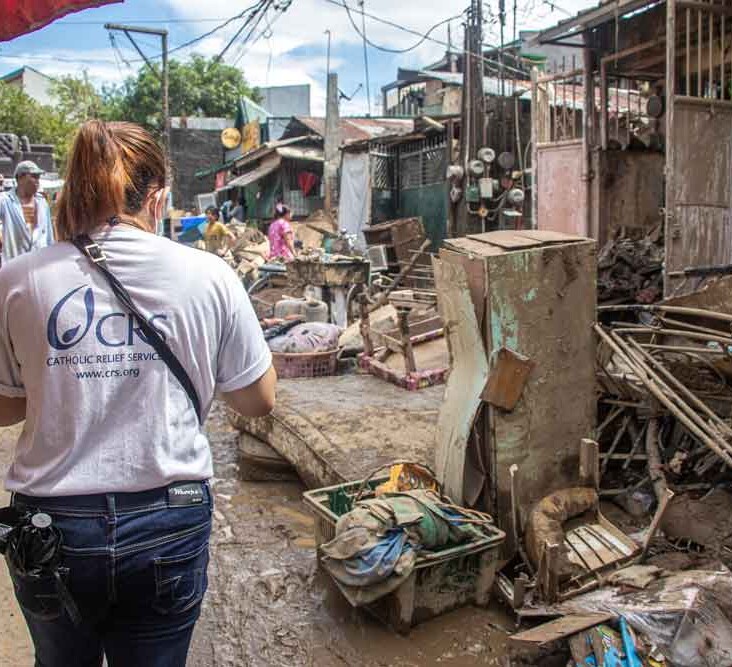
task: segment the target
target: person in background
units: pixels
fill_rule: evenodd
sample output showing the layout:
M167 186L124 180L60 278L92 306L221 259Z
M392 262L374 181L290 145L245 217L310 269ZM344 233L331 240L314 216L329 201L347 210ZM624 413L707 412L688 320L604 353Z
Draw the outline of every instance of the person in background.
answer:
M220 222L220 217L219 210L214 207L208 207L205 212L208 223L204 232L204 239L207 251L222 256L233 243L235 239L234 235L228 230L224 224Z
M279 201L275 208L277 218L269 225L268 236L270 244L270 259L281 258L287 261L293 260L295 256L294 235L293 229L291 223L291 211L283 204Z
M228 224L231 220L231 211L235 208L236 204L236 199L234 194L231 194L229 197L219 209L221 221L225 224Z
M33 161L20 161L15 170L16 188L0 196L0 224L2 228L2 260L4 264L9 260L25 253L52 245L55 239L54 229L49 206L45 198L39 193L40 177L43 172Z
M270 352L249 299L237 275L222 261L155 235L166 201L164 152L145 129L130 123L106 123L92 119L81 126L71 151L56 223L61 242L14 259L0 270L0 427L25 421L4 483L18 511L48 514L63 537L63 579L81 618L75 625L61 601L54 576L29 576L8 563L16 597L25 616L35 648L35 664L47 667L99 667L105 658L109 667L183 667L206 589L213 507L213 461L204 423L216 394L237 413L251 417L268 415L274 405L276 376ZM153 349L102 275L69 240L87 236L105 256L108 267L162 335L190 378L200 402L200 414L188 393Z
M229 222L237 222L244 223L246 218L245 205L245 201L243 197L241 197L236 205L231 209Z

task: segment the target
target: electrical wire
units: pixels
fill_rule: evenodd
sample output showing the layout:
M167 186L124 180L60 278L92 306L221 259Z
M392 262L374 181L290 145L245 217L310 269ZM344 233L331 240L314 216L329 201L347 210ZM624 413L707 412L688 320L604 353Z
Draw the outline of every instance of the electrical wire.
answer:
M396 49L375 44L367 38L365 33L360 30L353 18L350 8L344 0L341 5L346 10L350 23L357 34L371 47L384 52L398 54L406 53L416 49L429 39L430 34L443 25L457 19L462 18L464 12L441 21L430 28L414 45L401 49ZM361 11L363 17L367 16L366 12Z
M282 14L277 14L272 21L267 20L267 25L250 41L245 41L241 46L239 52L236 57L232 62L232 66L236 66L239 62L262 37L264 37L269 40L273 34L272 27ZM272 50L270 45L270 56Z
M255 6L248 8L252 10L247 19L237 31L219 54L215 57L214 62L219 62L236 40L241 34L255 18L260 11L264 8L264 14L267 10L274 0L261 0ZM255 24L254 30L261 19L261 14L260 16ZM251 36L252 31L251 30L248 36Z
M127 21L127 24L132 25L167 24L206 23L220 22L226 20L226 17L217 17L215 18L183 19L151 19L147 20L139 19ZM105 25L109 21L87 21L68 20L64 21L58 21L51 24L60 26L67 25Z
M366 12L365 15L373 20L383 24L388 25L404 32L412 34L421 37L426 37L423 33L406 27ZM470 54L493 66L497 67L499 63L482 55ZM450 47L448 43L430 36L427 36L426 40L445 47ZM323 0L326 2L344 9L345 0ZM526 72L504 64L503 67L523 76ZM492 49L497 49L500 47L490 44L483 44ZM352 7L347 7L352 11L359 11ZM520 60L517 57L511 56L516 61Z
M126 60L118 44L117 45L116 37L112 31L109 31L108 33L111 45L112 45L114 56L121 74L122 74L121 67L119 64L118 59L123 63L129 68L131 68L131 65L128 60Z
M245 39L243 44L243 48L232 65L236 66L244 55L265 35L272 32L272 27L277 20L283 15L292 4L291 0L278 4L274 4L272 8L279 12L271 21L268 20L266 25L263 29L254 39L250 41L251 36L254 32L262 19L266 18L267 11L270 7L266 9Z
M4 54L0 51L0 60L6 59L33 62L47 62L51 61L75 64L89 64L93 65L102 64L116 64L115 59L92 59L68 58L63 56L51 55L47 57L41 56L22 55L14 54Z
M211 30L176 47L168 51L168 55L189 47L209 37L233 22L244 17L249 12L260 6L265 0L260 0L260 2L254 4L241 11L240 13L228 19L215 27ZM161 53L159 57L163 57Z
M267 0L259 0L261 1L246 8L239 13L225 20L210 30L173 48L168 50L168 56L187 48L211 36L233 22L245 17L248 12L258 7ZM162 52L150 57L147 60L156 60L162 58ZM128 61L130 63L144 62L144 58L135 58Z

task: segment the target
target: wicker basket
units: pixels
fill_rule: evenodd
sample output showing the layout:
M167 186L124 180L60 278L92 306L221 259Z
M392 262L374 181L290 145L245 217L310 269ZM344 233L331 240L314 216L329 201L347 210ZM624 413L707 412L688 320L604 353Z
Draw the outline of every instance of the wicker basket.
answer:
M332 351L312 353L272 353L274 367L279 378L321 377L335 375L338 367L338 349Z

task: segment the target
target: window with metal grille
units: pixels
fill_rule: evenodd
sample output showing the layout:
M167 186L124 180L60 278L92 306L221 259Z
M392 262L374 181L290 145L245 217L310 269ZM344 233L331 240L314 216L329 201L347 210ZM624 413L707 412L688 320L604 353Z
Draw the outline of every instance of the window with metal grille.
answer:
M412 189L437 184L444 182L447 167L446 142L445 137L437 137L408 143L400 147L400 180L402 189Z

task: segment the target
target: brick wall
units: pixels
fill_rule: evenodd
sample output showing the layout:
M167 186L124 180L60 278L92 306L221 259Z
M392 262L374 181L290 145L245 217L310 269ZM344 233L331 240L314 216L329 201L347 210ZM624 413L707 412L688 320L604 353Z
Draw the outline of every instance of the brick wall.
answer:
M212 192L215 188L215 174L202 178L195 178L195 172L212 166L220 165L223 161L223 151L220 139L221 130L203 130L183 128L172 128L171 133L171 163L173 178L173 201L175 208L187 210L195 206L195 195Z

